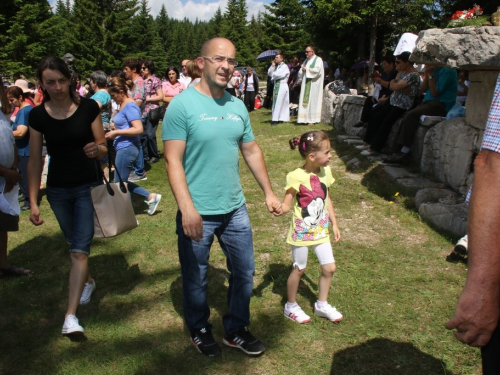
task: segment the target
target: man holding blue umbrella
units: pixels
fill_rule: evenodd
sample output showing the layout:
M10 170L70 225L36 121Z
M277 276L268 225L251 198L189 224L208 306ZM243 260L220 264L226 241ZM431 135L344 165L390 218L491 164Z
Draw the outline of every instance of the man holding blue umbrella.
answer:
M321 121L323 90L324 73L323 62L321 58L315 54L315 48L309 45L305 50L306 58L299 72L298 84L301 84L301 91L298 110L297 123L305 123L311 126Z

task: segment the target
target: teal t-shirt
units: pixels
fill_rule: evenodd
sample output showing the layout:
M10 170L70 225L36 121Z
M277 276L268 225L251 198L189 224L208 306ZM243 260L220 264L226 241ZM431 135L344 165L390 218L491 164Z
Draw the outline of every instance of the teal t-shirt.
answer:
M433 77L436 82L436 89L439 93L437 97L433 97L429 88L426 93L424 98L424 102L427 101L437 100L445 104L445 109L447 112L455 105L456 101L457 94L458 88L458 81L457 70L452 68L436 68L434 71L434 75Z
M189 191L196 209L201 215L216 215L228 213L242 206L245 202L239 175L239 149L240 143L252 142L255 138L252 131L247 109L242 101L226 92L222 98L214 99L199 92L192 86L173 98L167 109L162 125L162 140L181 140L186 141L186 146L183 163Z

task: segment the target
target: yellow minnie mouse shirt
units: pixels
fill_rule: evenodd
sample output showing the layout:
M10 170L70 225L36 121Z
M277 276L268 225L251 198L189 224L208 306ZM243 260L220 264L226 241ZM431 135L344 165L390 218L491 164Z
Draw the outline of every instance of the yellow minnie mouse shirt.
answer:
M293 216L289 231L287 238L287 243L296 246L308 246L323 243L329 241L329 218L327 202L328 194L328 189L335 181L331 173L330 167L321 167L318 174L308 172L301 168L296 169L287 175L287 183L285 190L292 188L297 192L293 206Z

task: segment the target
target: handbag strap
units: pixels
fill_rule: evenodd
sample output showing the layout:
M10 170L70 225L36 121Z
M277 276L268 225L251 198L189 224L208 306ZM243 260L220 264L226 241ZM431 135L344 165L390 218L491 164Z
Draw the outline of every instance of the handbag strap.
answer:
M115 166L114 171L117 175L119 179L119 185L120 189L123 193L127 193L128 191L126 186L116 166L115 162L109 153L108 154L108 167L110 171L112 166ZM101 173L103 179L106 185L106 189L107 189L109 195L114 196L114 192L109 182L104 173ZM96 158L95 161L97 176L97 180L99 183L99 169L101 168L100 163Z

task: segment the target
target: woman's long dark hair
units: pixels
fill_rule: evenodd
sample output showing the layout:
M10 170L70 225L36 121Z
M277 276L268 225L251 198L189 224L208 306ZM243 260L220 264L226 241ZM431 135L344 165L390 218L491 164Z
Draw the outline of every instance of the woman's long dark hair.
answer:
M37 78L42 86L43 87L43 81L42 76L43 72L47 69L56 70L63 74L63 76L71 82L69 86L69 94L71 99L75 104L79 104L80 99L80 95L76 91L76 83L72 79L72 75L66 63L61 59L57 57L53 56L48 56L41 61L38 65L37 70ZM44 93L42 104L50 100L50 96L47 91L43 89L43 95Z

